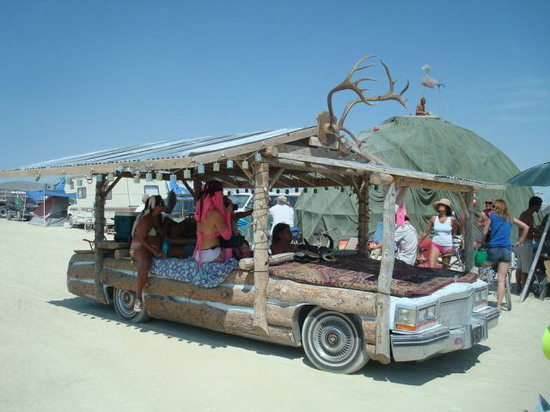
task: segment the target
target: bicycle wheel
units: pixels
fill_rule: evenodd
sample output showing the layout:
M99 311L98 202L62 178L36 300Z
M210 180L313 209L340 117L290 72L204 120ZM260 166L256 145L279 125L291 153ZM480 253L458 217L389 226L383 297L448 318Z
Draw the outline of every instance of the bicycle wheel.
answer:
M511 274L509 270L506 275L505 284L505 293L504 297L506 306L508 311L512 311L511 291L510 280Z

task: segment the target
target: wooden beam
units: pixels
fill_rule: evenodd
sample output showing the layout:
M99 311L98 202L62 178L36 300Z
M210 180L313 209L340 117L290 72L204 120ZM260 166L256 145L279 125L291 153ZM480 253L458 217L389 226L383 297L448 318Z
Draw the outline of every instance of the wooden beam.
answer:
M269 158L265 160L270 166L275 167L283 168L287 169L287 173L290 173L292 171L301 171L313 173L320 173L326 175L330 174L333 175L342 176L344 170L340 168L333 168L320 165L314 165L308 164L304 162L299 161L285 160L280 158L274 159L269 159ZM353 171L350 174L346 173L348 175L361 175L365 173L361 171Z
M279 179L281 177L285 170L284 168L278 168L272 176L269 183L270 190Z
M458 184L450 183L445 183L433 181L419 179L415 179L400 177L395 177L395 183L399 186L413 186L418 188L422 188L436 190L440 190L456 192L467 192L472 190L472 187Z
M395 184L391 184L387 189L384 202L383 221L383 243L381 265L378 280L378 294L376 304L376 349L377 359L384 363L390 363L390 344L389 321L390 295L395 256L394 246L395 242L395 209L396 191Z
M248 178L251 183L254 181L254 177L250 170L243 168L242 163L243 162L236 161L235 162L241 170L246 177Z
M107 304L104 293L103 286L101 279L101 271L103 267L104 251L99 246L100 242L105 239L104 231L106 219L105 218L105 205L106 193L105 189L106 183L106 176L102 174L102 178L100 181L96 176L95 195L94 220L95 261L94 264L94 290L97 301L104 304Z
M368 256L369 214L368 208L369 196L369 180L368 176L363 178L359 188L359 193L357 194L358 202L358 253L363 256Z
M105 195L106 197L119 182L123 177L126 177L125 174L121 174L116 177L116 178L105 190Z
M465 199L466 207L464 211L465 215L465 229L464 237L465 259L465 271L468 272L474 267L474 222L475 218L474 213L474 195L473 190L465 193Z
M181 180L183 184L189 192L193 197L193 198L197 199L198 192L197 194L192 187L189 185L187 181L182 178Z
M267 299L267 286L269 275L268 230L268 207L269 203L268 198L269 186L269 165L264 162L254 164L254 176L255 180L254 197L254 211L253 215L254 229L254 308L253 326L258 333L269 334L266 311Z
M404 186L418 186L421 181L449 184L449 187L456 187L455 191L468 191L474 188L478 188L498 190L504 190L505 186L498 184L485 184L481 182L465 179L447 177L425 172L393 168L388 166L359 162L353 162L348 160L321 158L307 155L284 153L279 153L279 159L289 160L316 165L326 166L336 169L347 169L364 172L383 173L391 175L395 179L399 177L411 179L408 185L404 179L399 185Z

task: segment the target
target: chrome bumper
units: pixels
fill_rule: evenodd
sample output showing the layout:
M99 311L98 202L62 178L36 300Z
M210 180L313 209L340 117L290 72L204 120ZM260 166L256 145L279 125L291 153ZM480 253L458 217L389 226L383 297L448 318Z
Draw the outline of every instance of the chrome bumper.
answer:
M410 361L418 361L427 359L436 355L470 348L481 341L487 339L488 335L488 330L496 326L498 322L499 313L496 308L488 307L480 311L473 313L469 323L461 327L452 329L442 326L437 326L429 330L412 334L402 334L391 332L391 342L393 357L396 362Z

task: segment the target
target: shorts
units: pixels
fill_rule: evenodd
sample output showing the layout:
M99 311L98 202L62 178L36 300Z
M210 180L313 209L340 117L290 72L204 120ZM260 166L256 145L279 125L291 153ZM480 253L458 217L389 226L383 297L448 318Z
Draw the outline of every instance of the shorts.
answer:
M534 258L533 245L532 241L527 241L522 245L514 248L514 252L516 256L516 269L523 273L528 273Z
M454 250L452 246L442 246L432 242L431 244L431 248L433 248L439 251L441 254L454 253Z
M199 261L199 253L201 259L200 259L202 263L209 263L215 261L219 256L221 252L221 248L220 247L216 247L216 248L198 251L194 253L193 258L194 256L195 260Z
M504 247L493 247L487 249L487 262L492 264L505 263L511 263L511 249Z

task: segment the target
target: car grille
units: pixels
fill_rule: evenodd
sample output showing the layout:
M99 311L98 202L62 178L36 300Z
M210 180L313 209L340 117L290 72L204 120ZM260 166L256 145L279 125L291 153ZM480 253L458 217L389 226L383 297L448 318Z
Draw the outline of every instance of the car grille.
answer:
M472 315L474 299L474 295L469 296L471 297L440 303L440 311L439 322L440 324L449 328L457 328L469 323L469 321Z

